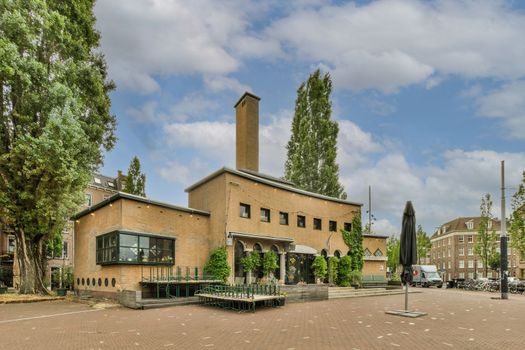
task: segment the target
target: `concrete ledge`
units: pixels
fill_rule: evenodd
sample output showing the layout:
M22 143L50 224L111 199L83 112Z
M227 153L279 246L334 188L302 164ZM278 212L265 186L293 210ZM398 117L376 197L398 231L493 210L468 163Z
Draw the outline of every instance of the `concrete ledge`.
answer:
M140 291L128 290L123 290L118 292L117 293L117 299L120 304L129 308L136 309L142 308L142 305L140 303L142 299L142 292Z
M328 300L328 285L318 284L309 284L305 285L284 285L279 288L282 293L286 293L286 302L302 302L322 300Z

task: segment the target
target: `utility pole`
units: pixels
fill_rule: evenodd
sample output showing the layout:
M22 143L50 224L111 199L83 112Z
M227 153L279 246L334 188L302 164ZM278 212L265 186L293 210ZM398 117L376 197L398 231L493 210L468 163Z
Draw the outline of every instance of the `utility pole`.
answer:
M369 184L369 199L368 216L368 226L369 232L367 233L371 234L372 232L372 231L371 224L372 226L371 219L371 207L372 209L371 202L371 187Z
M504 161L501 161L501 228L500 243L500 247L501 255L500 253L501 283L501 299L508 299L508 281L507 276L508 272L507 253L507 240L506 225L505 202L505 191L504 168Z

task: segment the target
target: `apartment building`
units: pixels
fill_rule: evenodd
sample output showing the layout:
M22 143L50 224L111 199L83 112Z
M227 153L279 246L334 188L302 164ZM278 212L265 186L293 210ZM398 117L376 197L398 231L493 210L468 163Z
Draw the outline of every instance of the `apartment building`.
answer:
M487 268L487 275L485 272L485 267L482 260L475 252L475 245L481 218L479 217L460 217L441 225L431 237L432 246L430 255L431 263L436 265L442 276L445 281L456 279L473 279L481 277L487 277L496 278L499 272ZM509 276L514 276L523 277L523 272L519 267L519 253L509 245L508 252L508 266ZM498 220L491 220L488 224L489 230L494 230L499 237L501 233L501 222ZM499 239L496 245L499 252Z

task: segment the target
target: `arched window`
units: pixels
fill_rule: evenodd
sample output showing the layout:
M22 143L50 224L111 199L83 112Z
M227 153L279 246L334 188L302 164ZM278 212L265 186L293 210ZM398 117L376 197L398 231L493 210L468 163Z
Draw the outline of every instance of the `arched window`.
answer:
M341 252L338 250L337 249L334 253L334 256L338 258L342 257L341 256Z
M321 252L321 256L323 256L326 260L328 253L327 255L327 251L324 249L322 249Z
M382 257L383 255L382 251L378 248L374 253L374 256L378 257Z

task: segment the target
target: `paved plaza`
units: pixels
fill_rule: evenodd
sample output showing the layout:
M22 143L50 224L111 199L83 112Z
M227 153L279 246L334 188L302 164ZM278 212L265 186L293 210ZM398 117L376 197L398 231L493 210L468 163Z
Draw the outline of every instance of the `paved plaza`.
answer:
M405 296L399 295L345 299L293 304L278 308L260 309L253 313L243 313L201 306L185 306L141 311L123 308L93 309L86 305L64 301L0 305L0 348L13 350L20 349L163 349L177 348L182 349L408 349L523 349L525 341L525 295L509 295L509 300L493 300L500 294L440 289L417 289L423 293L409 294L409 308L427 312L428 316L412 319L384 314L386 310L403 308Z

